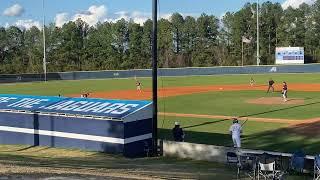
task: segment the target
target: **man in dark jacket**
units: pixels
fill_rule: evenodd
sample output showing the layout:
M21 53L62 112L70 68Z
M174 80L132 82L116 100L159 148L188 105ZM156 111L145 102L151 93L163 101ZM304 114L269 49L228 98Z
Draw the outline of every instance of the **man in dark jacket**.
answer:
M185 141L184 140L184 133L182 129L183 128L180 128L179 122L175 122L175 126L172 130L174 141L181 142Z

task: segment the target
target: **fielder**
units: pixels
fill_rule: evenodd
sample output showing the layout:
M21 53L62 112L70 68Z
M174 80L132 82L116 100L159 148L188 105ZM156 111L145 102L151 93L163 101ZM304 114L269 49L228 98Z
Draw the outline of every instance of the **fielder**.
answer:
M288 87L287 89L287 84L284 80L283 84L282 93L283 101L286 102L287 102L287 93Z
M251 77L250 82L250 86L252 87L254 85L255 81L253 78L254 77Z
M242 128L240 124L239 123L237 118L233 118L233 124L231 125L229 130L232 137L232 140L235 148L241 148L241 137L240 137L242 133Z
M90 93L82 93L80 97L83 98L88 98L89 94Z
M137 91L140 91L141 93L141 82L137 80L136 81L136 87Z

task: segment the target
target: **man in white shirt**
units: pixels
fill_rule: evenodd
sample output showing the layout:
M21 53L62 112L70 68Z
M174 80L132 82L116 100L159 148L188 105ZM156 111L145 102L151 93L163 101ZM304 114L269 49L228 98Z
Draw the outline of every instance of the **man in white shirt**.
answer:
M233 143L235 148L240 148L241 146L241 139L240 137L242 132L242 128L237 119L238 118L233 118L233 123L230 128L229 130L231 135L232 135L232 137Z

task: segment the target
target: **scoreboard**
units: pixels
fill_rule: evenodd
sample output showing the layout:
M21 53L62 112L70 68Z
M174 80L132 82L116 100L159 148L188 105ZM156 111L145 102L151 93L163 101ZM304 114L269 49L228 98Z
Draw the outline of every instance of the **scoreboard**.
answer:
M275 64L304 64L304 48L302 47L277 47L276 50L275 58L276 60Z

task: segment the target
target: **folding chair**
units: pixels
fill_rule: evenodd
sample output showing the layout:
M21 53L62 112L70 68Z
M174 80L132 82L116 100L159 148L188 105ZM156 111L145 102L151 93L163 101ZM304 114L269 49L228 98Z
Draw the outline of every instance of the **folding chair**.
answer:
M238 155L234 152L227 152L227 156L226 157L227 159L227 163L230 165L236 165L237 167L237 179L239 179L240 173L240 163Z
M320 154L316 156L315 155L314 166L314 180L320 180Z
M276 177L275 162L264 164L260 162L258 164L258 180L260 179L260 176L262 176L265 180L270 179L275 179Z
M300 151L296 151L292 156L290 164L290 170L292 170L296 172L303 173L304 169L305 161L305 156L304 152Z
M246 180L247 178L252 179L256 179L256 167L257 157L253 155L245 154L240 156L240 171L244 173L247 177Z

